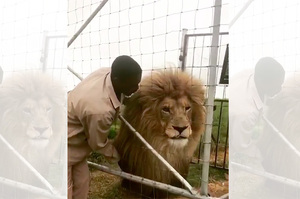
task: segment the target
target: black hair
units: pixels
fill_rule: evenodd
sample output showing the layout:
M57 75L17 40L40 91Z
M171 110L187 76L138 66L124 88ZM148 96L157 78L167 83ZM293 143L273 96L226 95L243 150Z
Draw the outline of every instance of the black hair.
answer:
M134 76L140 75L142 72L142 70L140 66L135 60L128 56L124 55L117 57L112 64L111 69L111 74L112 78L116 78L115 77L119 79L124 80Z
M254 77L257 82L265 81L265 82L271 79L279 79L285 75L285 71L282 66L281 64L271 57L262 57L257 63L255 67L255 72Z

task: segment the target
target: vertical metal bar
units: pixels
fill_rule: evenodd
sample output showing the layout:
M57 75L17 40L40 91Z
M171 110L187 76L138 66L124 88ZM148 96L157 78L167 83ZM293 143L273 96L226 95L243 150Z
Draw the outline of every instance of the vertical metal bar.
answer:
M223 164L223 168L226 169L226 165L225 167L226 163L227 149L228 139L229 127L229 123L227 120L227 130L226 135L225 148L224 157Z
M46 70L46 65L48 53L48 32L46 31L44 31L43 36L42 48L41 52L41 56L40 60L41 64L42 72L45 72Z
M179 67L181 67L181 70L184 71L185 69L186 60L187 50L188 42L188 38L186 34L187 34L187 29L183 29L182 32L182 39L180 51L179 63Z
M79 35L86 27L91 21L98 13L108 1L109 0L103 0L101 3L96 9L85 22L80 28L73 36L69 41L68 44L67 48L68 47L69 47Z
M42 71L45 72L46 72L46 65L48 57L49 42L49 37L46 37L45 44L45 49L46 47L45 52L44 58L43 67Z
M210 58L210 66L208 72L209 72L208 89L207 109L206 124L206 128L204 136L204 151L202 172L201 187L201 195L208 195L209 165L210 158L211 142L212 127L213 117L213 108L216 89L217 80L216 75L217 69L218 47L219 42L220 24L221 12L222 0L215 0L214 10L213 29L212 34L213 32L212 40Z
M221 126L223 109L223 101L219 102L221 103L220 106L219 118L218 125L218 131L216 144L216 148L215 163L215 167L217 167L218 150L219 148L220 135L221 131L220 133L221 128L220 128Z
M199 146L198 155L198 159L197 163L200 163L201 155L201 153L202 149L201 151L202 146L202 142L200 142ZM203 136L201 136L201 141L203 138Z

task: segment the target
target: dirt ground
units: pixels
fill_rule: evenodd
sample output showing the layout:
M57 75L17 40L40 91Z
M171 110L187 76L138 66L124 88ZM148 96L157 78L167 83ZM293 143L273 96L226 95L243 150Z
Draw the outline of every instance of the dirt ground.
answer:
M92 180L91 181L90 188L89 199L114 199L133 198L135 199L142 198L138 195L130 192L121 187L121 178L116 176L112 175L93 169L91 169L91 176ZM209 191L210 195L214 197L218 197L228 193L228 180L226 172L223 177L225 179L216 179L220 177L214 177L212 174L210 177L210 182L208 186ZM183 199L186 197L176 197L179 199Z

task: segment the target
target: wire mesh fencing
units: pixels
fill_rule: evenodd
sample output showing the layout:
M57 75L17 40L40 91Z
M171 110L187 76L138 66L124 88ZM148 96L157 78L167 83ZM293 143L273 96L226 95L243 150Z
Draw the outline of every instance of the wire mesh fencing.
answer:
M291 130L300 124L290 117L297 117L295 112L298 108L299 100L296 93L299 88L299 54L294 44L299 41L299 35L294 32L300 28L297 11L300 5L295 1L268 1L260 2L248 0L249 1L232 1L231 8L234 17L230 23L230 66L231 88L229 93L230 103L230 127L229 131L230 137L230 160L229 164L230 170L230 198L299 198L299 173L297 169L299 162L298 154L299 148L299 140L294 137L296 130ZM258 84L251 88L250 84L256 84L259 73L260 60L273 60L272 68L263 73L275 80L272 82L266 77L263 82L271 88L280 87L273 93L264 93ZM255 106L251 107L249 100L255 100ZM277 65L281 72L276 74L275 69ZM262 68L267 69L269 65L265 63ZM241 103L250 109L240 107ZM244 80L236 78L244 76ZM244 87L247 80L248 87ZM253 24L250 27L244 24ZM258 97L257 93L262 92ZM255 87L256 91L252 92Z
M0 23L1 28L0 39L1 50L0 61L1 72L0 97L0 125L1 151L0 156L1 160L0 169L0 198L34 198L41 197L66 198L66 183L67 167L65 163L66 157L66 123L65 119L66 113L66 99L63 73L67 72L66 67L66 7L62 1L37 1L33 0L19 1L4 1L0 3L1 14Z
M70 88L74 87L80 80L97 69L103 67L109 67L114 59L118 56L124 54L128 55L135 59L141 66L143 70L143 76L152 76L157 70L182 67L183 60L185 60L185 71L189 74L191 79L202 79L204 85L207 92L206 98L210 100L206 105L207 109L211 109L210 121L205 125L212 129L212 111L215 97L214 90L217 90L218 96L226 97L226 86L218 86L218 80L220 77L222 66L224 60L225 48L228 43L227 36L227 3L220 1L192 1L187 4L183 1L87 1L69 0L68 17L69 41L69 71L76 76L77 80L70 83ZM208 172L210 155L210 141L204 141L206 148L206 159L195 157L202 160L196 161L207 164L204 174L206 179L200 177L198 182L203 181L202 195L207 195ZM189 44L183 47L184 36L182 36L185 31L189 37ZM182 58L182 50L186 47L186 57Z

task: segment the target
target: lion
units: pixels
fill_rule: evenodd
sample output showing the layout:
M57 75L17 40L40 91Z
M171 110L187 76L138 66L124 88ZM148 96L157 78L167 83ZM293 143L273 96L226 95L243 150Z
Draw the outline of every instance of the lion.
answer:
M145 139L149 144L185 178L187 177L190 162L194 152L200 140L200 136L204 130L205 120L205 110L204 106L205 96L205 90L201 81L191 77L186 73L172 70L154 73L145 78L141 81L139 90L126 102L124 112L124 117ZM172 185L182 187L180 182L133 134L126 125L122 122L117 136L114 142L116 148L120 154L119 166L124 171L146 178ZM152 197L165 197L167 193L162 192L143 185L123 180L123 185L133 191Z
M64 174L59 172L63 172L63 164L66 158L66 98L66 94L62 86L53 82L51 77L41 73L26 72L17 74L3 82L0 86L0 133L13 149L9 149L8 145L1 142L1 151L6 151L8 155L0 159L6 158L3 165L1 162L1 169L0 176L16 181L44 188L43 184L25 164L13 151L15 151L19 154L41 175L53 185L62 186L62 177ZM51 170L55 170L59 178L55 180Z

